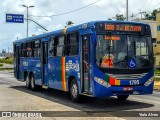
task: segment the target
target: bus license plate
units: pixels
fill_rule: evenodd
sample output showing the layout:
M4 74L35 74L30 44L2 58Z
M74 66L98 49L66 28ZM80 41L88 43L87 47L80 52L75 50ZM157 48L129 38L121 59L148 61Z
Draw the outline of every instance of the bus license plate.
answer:
M126 91L132 91L133 89L133 87L123 87L123 90Z

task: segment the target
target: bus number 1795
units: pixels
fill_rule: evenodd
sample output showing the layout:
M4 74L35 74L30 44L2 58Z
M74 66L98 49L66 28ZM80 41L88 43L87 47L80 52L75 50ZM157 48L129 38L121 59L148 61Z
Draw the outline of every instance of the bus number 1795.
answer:
M131 80L129 81L130 85L139 85L139 80Z

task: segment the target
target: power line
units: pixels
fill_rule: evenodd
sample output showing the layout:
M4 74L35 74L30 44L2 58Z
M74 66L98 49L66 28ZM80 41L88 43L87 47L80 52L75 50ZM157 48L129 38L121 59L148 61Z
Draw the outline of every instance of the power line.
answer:
M28 19L24 18L25 20L29 20L35 23L42 28L47 31L49 31L47 29L35 21L31 19Z
M32 17L48 17L59 16L67 14L78 11L82 9L86 8L97 3L101 1L102 0L98 0L94 2L80 8L66 12L58 14L47 16L39 16L29 15Z

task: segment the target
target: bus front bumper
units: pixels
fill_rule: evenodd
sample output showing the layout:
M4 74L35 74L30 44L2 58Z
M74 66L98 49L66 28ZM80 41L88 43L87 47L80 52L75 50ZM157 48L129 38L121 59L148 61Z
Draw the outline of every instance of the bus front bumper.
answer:
M143 85L137 86L111 86L107 88L95 82L94 97L106 97L110 96L125 95L139 95L152 94L153 92L153 90L154 82L153 82L147 86Z

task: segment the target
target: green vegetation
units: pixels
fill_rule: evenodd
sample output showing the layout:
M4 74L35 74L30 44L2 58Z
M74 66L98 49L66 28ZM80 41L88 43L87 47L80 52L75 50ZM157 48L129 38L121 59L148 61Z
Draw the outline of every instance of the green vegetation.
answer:
M127 18L126 17L125 18L123 14L116 14L116 18L114 19L118 20L123 21ZM108 20L112 20L112 18L108 18Z
M116 20L117 20L123 21L127 18L123 16L123 14L116 14Z
M160 81L160 78L158 78L154 77L154 81Z
M160 70L159 69L155 69L154 72L154 76L160 76ZM155 82L156 81L160 81L160 77L154 77Z
M160 76L160 70L156 69L154 71L154 75L156 76Z
M0 63L0 67L3 67L3 64Z
M146 13L145 15L145 19L148 20L156 20L156 15L159 11L160 12L158 9L154 9L151 13L152 14Z
M12 55L11 57L7 57L3 59L0 59L0 63L13 64L14 63L14 59Z

